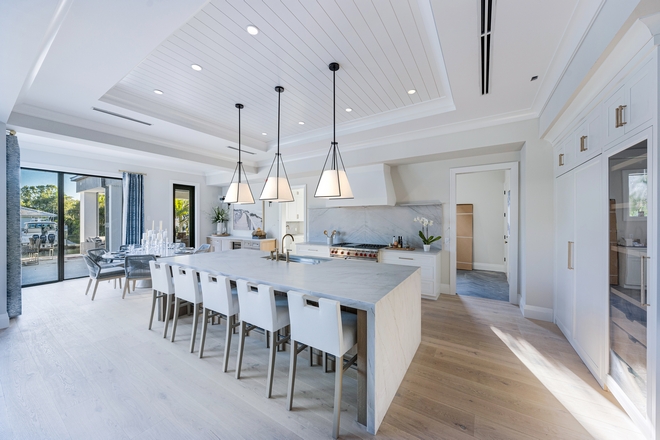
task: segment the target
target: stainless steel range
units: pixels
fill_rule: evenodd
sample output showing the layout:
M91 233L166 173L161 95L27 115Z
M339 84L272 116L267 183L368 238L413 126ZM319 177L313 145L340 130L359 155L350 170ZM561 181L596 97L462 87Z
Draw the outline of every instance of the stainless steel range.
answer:
M343 243L334 244L330 249L330 256L334 258L354 259L361 260L378 262L378 250L387 246L388 245L376 244Z

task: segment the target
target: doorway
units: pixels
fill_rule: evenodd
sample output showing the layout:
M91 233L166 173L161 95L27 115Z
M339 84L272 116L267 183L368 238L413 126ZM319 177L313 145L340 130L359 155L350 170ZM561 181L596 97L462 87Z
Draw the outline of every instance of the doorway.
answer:
M517 270L518 184L518 162L451 169L450 174L450 224L454 226L450 228L450 293L496 300L518 303Z
M195 187L189 185L173 184L173 215L174 237L174 242L178 243L182 243L187 247L194 247L196 242L195 229Z

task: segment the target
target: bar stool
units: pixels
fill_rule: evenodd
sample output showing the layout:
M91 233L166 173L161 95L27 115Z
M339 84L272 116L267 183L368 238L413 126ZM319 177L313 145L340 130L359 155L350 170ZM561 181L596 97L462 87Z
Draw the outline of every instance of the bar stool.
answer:
M236 378L240 379L245 337L246 333L257 327L261 328L270 333L270 348L267 382L267 398L271 398L275 359L277 347L289 340L289 336L279 339L279 331L289 325L288 305L284 302L276 302L273 287L262 284L256 285L249 283L245 280L237 280L237 286L241 317L239 345L236 372ZM251 288L257 287L256 292Z
M337 439L339 432L343 374L357 359L357 353L343 366L343 356L357 343L357 319L356 315L341 311L340 302L322 298L318 298L294 291L289 291L287 295L291 325L291 337L292 345L287 400L287 410L291 410L292 406L297 359L297 355L308 346L312 346L324 352L335 356L335 385L333 427L333 438Z
M167 330L170 318L172 301L173 301L175 292L171 269L171 268L168 264L160 262L154 260L149 262L152 282L152 287L153 291L151 312L149 324L149 329L151 331L156 304L158 298L165 298L166 304L166 311L164 319L163 339L167 336Z
M204 302L203 317L203 323L199 355L199 359L203 357L204 348L208 323L208 319L214 316L220 316L225 317L227 321L226 336L223 364L223 372L227 372L230 347L233 329L239 325L236 322L236 318L239 311L239 303L237 290L231 288L230 279L224 276L211 274L207 272L200 272L199 274Z
M198 274L194 269L186 268L176 265L171 265L173 278L176 290L174 294L175 300L175 312L171 338L171 342L174 342L179 315L178 311L182 300L193 304L193 318L192 331L190 345L190 353L194 352L194 345L196 337L197 328L200 311L199 305L203 302L202 294L198 280Z

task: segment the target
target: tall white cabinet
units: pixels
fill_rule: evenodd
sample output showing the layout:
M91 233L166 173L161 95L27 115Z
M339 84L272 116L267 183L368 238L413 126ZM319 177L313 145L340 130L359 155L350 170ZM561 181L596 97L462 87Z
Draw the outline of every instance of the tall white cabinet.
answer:
M660 406L657 401L660 386L658 362L660 350L658 334L658 253L656 248L658 232L658 175L659 161L657 137L658 119L658 60L657 47L644 59L638 59L626 68L591 102L583 104L585 109L556 140L554 152L555 189L554 320L601 386L610 390L634 421L649 438L659 438ZM637 283L633 282L631 270L635 272Z

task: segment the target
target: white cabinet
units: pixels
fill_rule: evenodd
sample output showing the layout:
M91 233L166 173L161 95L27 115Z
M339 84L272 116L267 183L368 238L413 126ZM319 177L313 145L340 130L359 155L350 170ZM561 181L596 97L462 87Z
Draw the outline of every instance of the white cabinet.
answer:
M207 243L211 245L212 249L210 250L213 252L220 252L224 250L223 248L222 250L224 240L220 237L212 236L211 237L207 237Z
M572 338L573 330L574 278L574 248L575 240L574 229L575 215L574 211L575 203L575 178L574 173L568 173L557 178L555 182L555 223L556 227L555 256L555 322L560 328L568 339Z
M656 101L654 83L657 79L654 74L655 70L652 62L648 62L626 79L625 83L605 100L606 122L604 143L609 144L619 139L624 135L632 132L651 119L654 114L654 105Z
M312 256L325 257L330 257L330 247L326 245L318 244L301 243L295 245L295 254L300 255Z
M305 193L304 189L301 188L297 189L292 189L292 193L294 198L294 202L289 202L285 204L286 213L285 218L287 222L300 222L305 221Z
M604 135L603 118L601 106L597 106L581 123L578 127L571 132L566 138L555 147L554 173L555 177L561 176L576 167L596 156L602 153L604 141L603 140Z
M246 239L242 240L241 249L248 249L264 251L270 251L276 248L276 239L269 239Z
M569 138L563 140L562 142L555 147L555 153L554 164L555 176L561 175L569 171L573 167L574 157L574 149L572 143L572 136L567 137Z
M382 263L421 267L421 289L423 298L436 300L440 294L441 252L429 252L386 250L382 249L379 252L379 262Z
M607 287L605 282L607 246L603 244L603 237L607 236L607 217L606 205L603 200L601 155L593 159L556 179L555 184L555 238L555 321L594 375L602 380L604 340L603 336L607 331Z
M243 249L249 249L265 251L269 251L275 249L276 239L248 239L237 237L233 237L227 236L223 237L215 236L209 236L206 243L211 244L213 252L222 252L235 249L234 244Z

